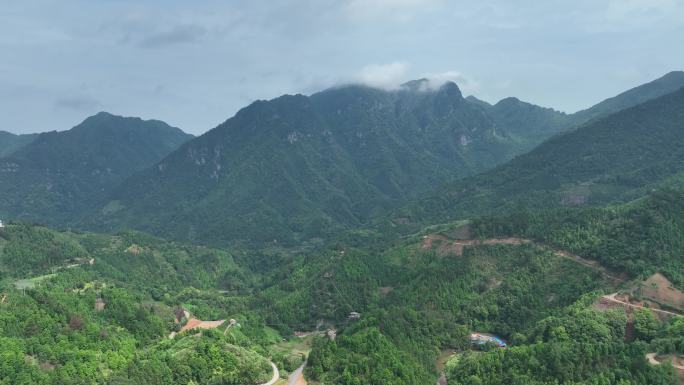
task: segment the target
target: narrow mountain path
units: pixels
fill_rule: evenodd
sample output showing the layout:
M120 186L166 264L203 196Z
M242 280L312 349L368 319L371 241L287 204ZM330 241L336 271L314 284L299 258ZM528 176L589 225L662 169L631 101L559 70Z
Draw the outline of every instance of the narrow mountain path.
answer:
M568 252L563 250L557 249L546 245L542 245L536 244L541 247L546 248L550 250L557 256L564 258L569 259L584 266L600 272L606 277L611 279L617 283L617 284L626 282L626 278L617 275L613 273L601 265L596 261L585 258Z
M682 315L680 314L664 310L651 308L633 304L619 300L615 298L618 294L617 292L612 294L603 296L602 298L606 299L606 300L626 306L633 308L646 309L655 312L668 315L681 317Z
M280 376L279 371L277 367L273 362L269 362L273 369L273 376L271 380L265 383L261 384L262 385L274 385L280 378Z
M490 245L515 245L532 244L540 248L553 252L556 256L567 259L599 272L606 277L614 281L616 285L624 283L627 279L616 274L610 271L595 260L591 260L569 252L545 244L539 243L529 239L514 237L509 237L505 238L494 238L470 240L459 240L451 242L457 255L461 255L463 251L463 247L471 246ZM432 242L436 240L447 241L446 237L439 235L430 235L424 237L423 244L424 249L432 248Z
M653 365L660 365L661 363L655 359L657 353L647 353L645 356L649 363Z

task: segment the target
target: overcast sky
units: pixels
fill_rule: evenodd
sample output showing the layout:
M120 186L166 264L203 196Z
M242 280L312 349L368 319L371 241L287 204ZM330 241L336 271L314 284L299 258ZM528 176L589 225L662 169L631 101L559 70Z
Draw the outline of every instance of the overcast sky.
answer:
M269 99L285 93L310 93L346 82L362 82L386 88L420 77L455 80L464 92L491 102L510 96L572 113L622 91L684 67L684 1L680 0L321 0L184 0L2 0L0 4L0 129L18 133L68 129L98 111L163 120L196 135L212 128L255 99Z

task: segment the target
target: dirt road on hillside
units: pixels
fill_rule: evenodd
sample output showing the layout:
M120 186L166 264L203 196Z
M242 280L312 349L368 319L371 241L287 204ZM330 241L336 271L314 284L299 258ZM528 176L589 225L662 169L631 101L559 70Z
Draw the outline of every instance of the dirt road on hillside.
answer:
M642 306L633 304L619 300L615 298L619 293L615 293L601 297L609 301L629 307L634 308L650 310L650 311L668 315L681 317L682 315L680 314L664 310L647 307Z
M514 245L533 244L538 247L553 252L556 256L571 260L584 266L597 271L606 277L614 281L616 285L626 282L626 278L617 275L611 272L597 262L571 253L567 251L558 249L542 244L540 244L528 239L515 237L501 238L493 238L478 240L451 240L442 235L436 234L423 236L422 249L432 249L434 243L439 242L437 252L444 255L448 254L463 255L463 251L464 247L486 245Z
M660 365L663 363L656 359L657 355L657 353L653 352L655 353L649 353L645 355L646 358L651 365ZM673 362L670 364L676 369L684 371L684 366L682 365L676 364Z
M304 363L296 370L291 374L288 381L288 385L306 385L308 384L303 375L303 371L306 365L306 363Z

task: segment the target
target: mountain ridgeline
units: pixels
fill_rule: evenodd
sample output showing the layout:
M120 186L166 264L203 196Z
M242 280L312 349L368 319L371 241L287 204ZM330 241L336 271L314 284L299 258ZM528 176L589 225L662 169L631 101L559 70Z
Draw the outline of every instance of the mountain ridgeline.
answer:
M621 111L670 93L684 86L684 72L672 72L654 81L635 88L573 115L507 97L493 105L472 97L464 98L456 84L450 82L437 87L425 79L408 82L397 90L388 91L357 85L332 88L310 96L287 95L268 101L257 101L206 134L194 139L162 122L116 117L102 112L71 130L30 136L0 135L0 215L4 218L18 218L63 226L76 226L106 231L133 228L176 239L219 244L242 241L259 244L276 241L281 244L295 244L301 241L323 239L339 230L365 224L426 195L434 196L403 212L403 218L450 218L479 213L503 206L487 199L506 199L504 206L526 199L544 205L550 201L571 204L608 201L628 183L641 187L645 182L625 181L626 173L646 173L629 167L642 167L632 162L650 139L644 138L638 145L632 140L645 134L649 127L632 127L632 137L615 138L636 147L616 170L601 160L613 153L615 163L622 154L613 152L611 127L619 131L629 118L620 117ZM623 166L619 179L600 179L598 173L588 179L555 176L540 176L587 161L575 155L592 150L593 168L608 176ZM499 166L496 170L463 182L453 182L485 172ZM658 118L658 112L647 112L638 119ZM679 169L675 160L668 171L661 170L666 176ZM540 185L539 177L562 186ZM450 183L455 187L433 193L436 189ZM541 147L508 163L548 139ZM647 150L662 151L658 144ZM537 176L526 177L524 169Z
M426 79L408 82L397 91L385 91L362 86L348 86L330 89L310 96L288 95L269 101L255 102L221 125L181 147L159 163L124 182L101 209L90 214L86 224L101 231L131 227L178 239L219 244L234 241L294 243L304 240L323 238L341 229L361 225L446 183L486 171L530 150L547 139L623 107L628 107L667 93L684 83L682 73L675 72L648 84L631 90L596 106L592 113L566 114L508 97L493 106L471 97L464 99L456 84L448 82L435 90Z
M577 124L606 116L628 108L676 91L684 86L684 71L673 71L655 80L626 91L614 97L605 100L587 109L578 112L572 115L573 124Z
M0 131L0 158L11 154L34 140L38 135L34 134L17 135L4 131Z
M89 118L70 130L59 132L55 131L39 134L33 140L0 159L0 214L4 218L19 218L53 224L68 225L84 211L100 202L112 188L131 175L152 165L192 137L159 121L144 121L138 118L125 118L105 113L100 113Z
M153 167L129 179L117 189L109 204L93 215L101 230L132 227L180 239L207 242L238 240L291 242L325 236L339 228L359 225L448 181L468 176L495 167L530 148L555 132L525 131L520 123L509 133L505 123L507 117L496 118L480 105L464 99L455 83L447 83L436 89L427 89L425 79L407 83L398 91L386 91L360 86L334 88L310 96L288 95L269 101L255 102L218 127L186 144ZM564 115L538 108L555 119Z
M430 198L417 202L397 216L432 222L498 212L506 209L593 205L636 199L651 189L661 186L682 185L684 166L684 88L675 92L624 110L602 119L595 120L574 130L554 137L533 150L489 172L456 182L434 193Z

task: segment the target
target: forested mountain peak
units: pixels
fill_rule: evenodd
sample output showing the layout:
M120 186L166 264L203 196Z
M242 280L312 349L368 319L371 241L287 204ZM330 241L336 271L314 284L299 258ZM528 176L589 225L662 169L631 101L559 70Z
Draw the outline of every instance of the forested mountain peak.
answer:
M441 82L433 79L421 78L422 79L411 80L400 85L399 91L422 92L444 92L456 98L462 98L462 94L460 89L456 83L452 81L447 81Z
M97 201L112 188L129 176L155 163L193 136L160 121L121 117L106 113L100 113L86 119L81 123L68 131L53 131L39 134L30 142L0 160L0 214L7 218L23 217L29 219L62 224L80 214L81 210Z
M87 118L82 122L66 132L80 133L85 131L112 132L122 131L134 133L140 135L167 135L171 137L177 137L189 139L193 137L193 135L185 133L179 128L173 127L162 121L153 119L145 120L138 117L126 117L102 111Z
M111 169L133 168L138 170L150 164L145 162L138 162L139 159L158 159L177 147L192 136L161 121L118 116L102 112L86 119L68 131L52 131L39 134L34 141L13 154L11 158L37 166L54 168L59 167L67 168L85 166L105 167Z
M433 84L422 78L394 90L386 90L360 85L334 87L312 95L285 95L271 100L254 102L214 129L186 144L153 167L125 182L112 197L106 209L91 216L95 221L102 220L101 213L105 213L104 228L116 228L121 225L150 230L157 229L163 234L170 230L178 238L271 240L290 241L296 237L318 237L335 228L358 225L376 213L415 197L446 181L486 170L528 149L540 139L526 137L526 131L511 135L506 122L498 123L481 107L465 101L456 83ZM142 211L149 211L142 219L137 213Z

